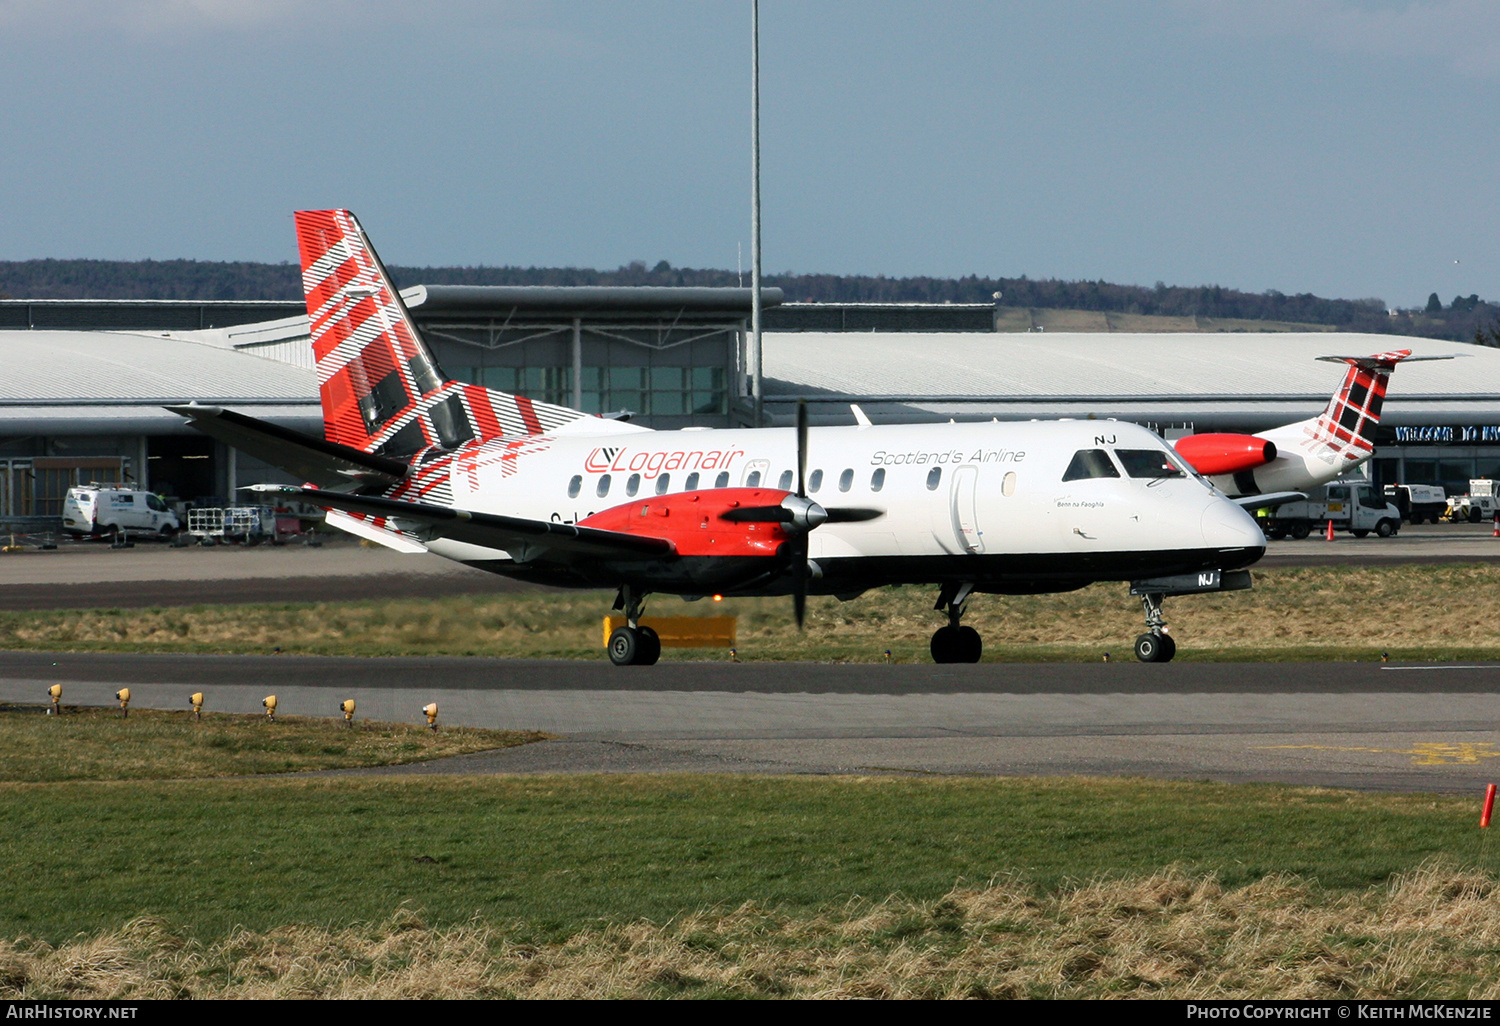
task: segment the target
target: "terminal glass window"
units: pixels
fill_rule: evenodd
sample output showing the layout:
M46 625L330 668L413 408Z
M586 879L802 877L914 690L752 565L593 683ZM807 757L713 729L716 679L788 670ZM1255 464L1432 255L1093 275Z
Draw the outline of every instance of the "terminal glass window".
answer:
M1065 482L1093 478L1118 478L1120 475L1106 451L1101 449L1078 450L1061 479Z

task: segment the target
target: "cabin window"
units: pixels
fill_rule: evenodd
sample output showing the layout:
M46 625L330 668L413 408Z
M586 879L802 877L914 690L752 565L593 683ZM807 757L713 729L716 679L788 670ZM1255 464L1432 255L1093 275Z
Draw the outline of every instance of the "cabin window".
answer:
M717 474L715 485L716 488L727 488L729 483L729 474L726 470Z
M838 483L838 488L840 492L848 492L852 486L853 476L853 468L847 468L841 474Z
M1133 478L1150 478L1155 479L1180 477L1184 476L1182 472L1173 462L1165 451L1155 450L1116 449L1116 453L1124 466L1127 474Z
M811 473L808 486L809 492L815 493L820 489L823 478L823 470L817 469Z
M1061 479L1065 482L1093 478L1118 478L1120 474L1104 449L1078 450Z
M1008 497L1013 495L1017 484L1017 477L1016 472L1012 471L1006 473L1002 480L1002 494Z
M780 490L790 491L793 484L793 471L789 469L782 472L779 481L778 486Z
M760 486L761 476L761 471L757 469L749 473L745 482L745 487L753 488Z
M657 478L655 489L655 495L666 495L670 485L670 474L664 473Z
M884 468L878 468L873 473L871 478L870 487L872 492L877 492L882 489L885 480L886 472Z
M636 474L631 474L627 480L626 493L628 497L633 497L638 493L641 477L637 472Z
M611 483L611 475L604 473L599 480L596 489L596 495L601 498L606 497L610 491Z
M574 475L571 479L568 486L567 493L569 498L577 498L581 489L582 475Z
M689 491L693 491L698 488L700 475L696 471L689 474L685 483L685 490Z
M926 486L928 490L936 490L941 482L942 472L942 467L933 467L929 472L927 477Z

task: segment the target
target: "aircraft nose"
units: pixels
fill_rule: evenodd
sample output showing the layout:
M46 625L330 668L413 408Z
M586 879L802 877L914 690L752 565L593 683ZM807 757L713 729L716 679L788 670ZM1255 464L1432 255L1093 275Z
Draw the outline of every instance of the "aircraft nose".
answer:
M1255 550L1256 558L1264 552L1266 544L1265 536L1253 517L1241 507L1226 499L1216 498L1204 511L1202 524L1205 546L1212 548L1228 549L1233 548Z

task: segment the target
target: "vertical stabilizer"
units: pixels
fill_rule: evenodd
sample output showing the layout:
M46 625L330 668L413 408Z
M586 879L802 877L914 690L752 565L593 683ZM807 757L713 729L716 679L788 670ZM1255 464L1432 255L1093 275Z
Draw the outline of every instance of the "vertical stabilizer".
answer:
M577 411L463 383L444 380L356 218L347 210L300 211L295 214L305 292L327 439L364 450L402 458L433 446L451 450L473 439L541 434L588 415Z
M1341 465L1352 465L1367 459L1374 451L1375 429L1379 421L1390 374L1400 362L1411 358L1411 350L1398 350L1363 357L1343 356L1318 357L1322 361L1347 363L1348 368L1341 386L1331 397L1323 413L1306 423L1304 449L1326 462Z

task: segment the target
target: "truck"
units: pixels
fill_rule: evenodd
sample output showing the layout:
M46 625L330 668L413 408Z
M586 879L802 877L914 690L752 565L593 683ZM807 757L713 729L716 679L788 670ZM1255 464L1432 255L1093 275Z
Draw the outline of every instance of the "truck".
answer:
M1315 529L1331 521L1336 530L1347 531L1357 538L1367 537L1372 531L1381 538L1397 535L1401 521L1401 513L1395 505L1384 501L1369 482L1345 481L1332 483L1309 491L1307 498L1256 511L1257 518L1267 536L1273 539L1289 537L1296 539L1306 538Z
M1492 479L1482 478L1469 480L1469 494L1449 498L1444 518L1452 522L1466 521L1472 523L1478 523L1487 519L1493 519L1500 510L1500 498L1496 497L1495 483Z
M1435 525L1447 512L1449 503L1444 489L1440 486L1413 484L1393 484L1384 486L1384 493L1388 501L1394 504L1404 518L1414 525L1421 523L1424 519Z
M177 515L157 494L115 485L93 483L69 489L64 500L62 514L63 530L74 537L97 537L101 535L153 534L164 538L174 536L182 527Z

